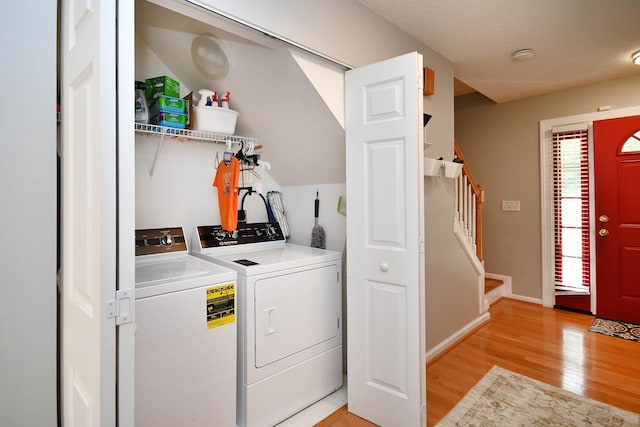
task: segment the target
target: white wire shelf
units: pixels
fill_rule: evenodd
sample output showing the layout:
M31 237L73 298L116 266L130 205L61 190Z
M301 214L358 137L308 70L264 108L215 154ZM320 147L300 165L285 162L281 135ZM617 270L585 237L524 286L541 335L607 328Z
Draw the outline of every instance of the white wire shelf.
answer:
M217 143L226 143L230 142L239 144L244 142L247 146L250 142L257 146L257 138L245 137L243 136L219 134L211 132L186 129L182 129L150 124L134 122L135 132L144 134L168 136L186 140L190 140Z
M136 133L159 136L160 137L149 173L149 178L153 177L157 162L159 153L164 141L165 136L182 140L188 140L226 144L235 144L247 146L251 144L253 146L257 145L257 138L253 138L234 135L219 134L211 132L175 128L158 125L134 122L134 128Z

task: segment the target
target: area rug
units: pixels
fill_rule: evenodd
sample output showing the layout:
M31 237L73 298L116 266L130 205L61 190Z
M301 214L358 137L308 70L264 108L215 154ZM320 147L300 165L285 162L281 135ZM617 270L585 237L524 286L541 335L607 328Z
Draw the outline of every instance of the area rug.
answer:
M596 318L589 329L590 331L610 336L617 337L633 341L640 342L640 325L618 321L599 318Z
M437 425L441 427L456 426L583 426L640 426L640 415L569 392L499 367L494 366Z

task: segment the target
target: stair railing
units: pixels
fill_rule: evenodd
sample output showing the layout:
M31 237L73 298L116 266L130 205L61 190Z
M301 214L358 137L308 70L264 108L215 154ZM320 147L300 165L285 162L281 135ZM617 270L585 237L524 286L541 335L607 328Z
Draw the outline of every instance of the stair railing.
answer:
M484 191L481 186L477 184L468 166L456 141L454 143L454 151L456 156L463 161L462 172L457 179L455 187L455 216L456 220L460 222L466 234L470 244L475 248L476 254L479 260L483 262L482 237L482 205L484 202Z

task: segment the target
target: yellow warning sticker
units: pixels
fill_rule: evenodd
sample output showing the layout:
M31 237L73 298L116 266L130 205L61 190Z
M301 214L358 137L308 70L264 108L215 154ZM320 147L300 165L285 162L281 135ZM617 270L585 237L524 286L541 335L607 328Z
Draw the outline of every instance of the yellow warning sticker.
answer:
M227 284L218 286L207 289L206 294L207 314L207 324L209 330L235 321L235 287L234 283L229 283Z

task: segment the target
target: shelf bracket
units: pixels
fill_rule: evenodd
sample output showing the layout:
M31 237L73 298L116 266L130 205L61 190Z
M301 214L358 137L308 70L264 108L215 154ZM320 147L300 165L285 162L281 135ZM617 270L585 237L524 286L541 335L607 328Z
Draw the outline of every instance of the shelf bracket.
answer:
M160 140L158 144L150 170L149 174L149 178L152 179L153 177L155 168L160 150L163 144L165 136L165 132L164 131L161 135Z

